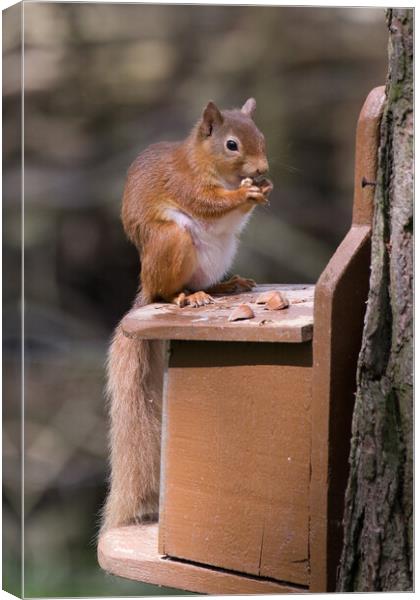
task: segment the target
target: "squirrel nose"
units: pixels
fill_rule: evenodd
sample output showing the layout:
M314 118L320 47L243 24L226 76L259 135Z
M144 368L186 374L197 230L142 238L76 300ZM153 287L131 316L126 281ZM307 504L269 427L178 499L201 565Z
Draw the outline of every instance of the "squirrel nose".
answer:
M265 160L258 165L258 166L256 170L256 175L259 176L265 174L268 170L268 162Z

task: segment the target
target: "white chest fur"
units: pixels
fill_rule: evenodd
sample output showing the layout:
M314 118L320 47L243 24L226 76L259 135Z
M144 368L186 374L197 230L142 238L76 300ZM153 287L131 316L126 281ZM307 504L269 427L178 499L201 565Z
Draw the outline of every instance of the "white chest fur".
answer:
M171 208L166 211L167 218L190 232L196 249L198 262L197 268L188 284L189 289L193 291L205 289L214 284L220 282L223 277L229 269L233 261L236 252L239 234L246 224L253 210L246 213L236 210L230 212L226 215L210 221L203 221L194 218L180 210Z

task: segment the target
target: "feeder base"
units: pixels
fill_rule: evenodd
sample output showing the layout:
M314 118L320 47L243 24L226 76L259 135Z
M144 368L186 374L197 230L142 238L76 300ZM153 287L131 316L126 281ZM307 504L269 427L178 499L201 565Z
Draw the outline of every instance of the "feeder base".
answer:
M299 587L283 582L257 577L179 560L158 554L158 523L147 525L135 525L112 529L101 536L98 546L98 560L101 567L106 571L115 575L152 584L199 593L224 595L229 594L262 594L303 593L309 590L304 586Z

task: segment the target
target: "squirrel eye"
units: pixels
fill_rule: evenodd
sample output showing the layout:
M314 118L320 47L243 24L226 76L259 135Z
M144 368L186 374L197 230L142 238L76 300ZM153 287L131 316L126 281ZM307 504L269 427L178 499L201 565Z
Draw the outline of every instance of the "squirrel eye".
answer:
M238 146L235 140L229 139L228 141L227 139L226 146L227 148L232 151L236 151L238 150Z

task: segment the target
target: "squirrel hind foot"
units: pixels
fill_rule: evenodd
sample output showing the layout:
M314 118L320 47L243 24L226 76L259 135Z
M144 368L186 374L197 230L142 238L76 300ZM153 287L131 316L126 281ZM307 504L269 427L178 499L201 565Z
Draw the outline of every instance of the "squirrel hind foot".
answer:
M235 275L229 279L216 285L211 287L208 291L215 294L232 293L236 293L250 291L258 284L252 279L244 278L238 275Z
M203 291L199 291L192 293L187 293L183 292L174 298L173 302L181 308L186 307L184 306L197 307L204 306L215 302L211 295Z

